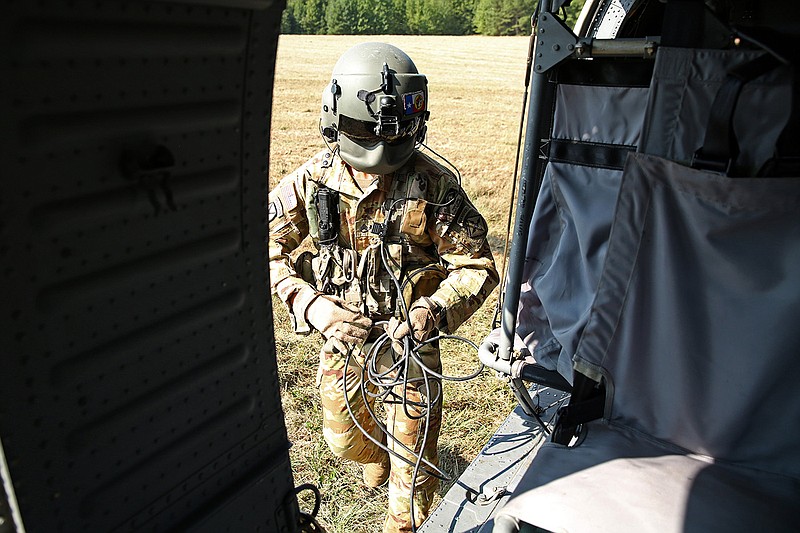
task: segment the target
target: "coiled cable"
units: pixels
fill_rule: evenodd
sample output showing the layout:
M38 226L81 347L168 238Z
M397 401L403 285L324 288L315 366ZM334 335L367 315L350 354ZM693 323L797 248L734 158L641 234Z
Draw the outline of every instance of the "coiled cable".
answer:
M467 338L455 335L436 335L426 339L418 339L414 337L408 306L402 297L403 289L410 280L410 276L402 283L394 273L392 266L399 267L389 255L386 248L388 231L384 231L379 246L381 262L395 287L401 315L406 322L410 334L402 338L402 354L397 353L391 345L393 340L386 331L373 341L361 364L354 358L355 347L349 345L345 358L342 387L344 391L348 390L348 369L354 366L360 369L359 388L366 409L375 424L387 437L387 445L372 436L356 419L348 394L344 394L346 408L354 424L369 440L389 454L413 467L410 494L410 513L412 532L417 530L415 516L415 495L418 476L421 472L444 481L451 481L451 477L424 457L431 421L431 413L435 406L442 405L443 381L467 381L479 376L485 366L479 361L476 369L467 375L450 376L427 366L419 352L428 345L438 346L439 340L452 340L468 344L477 354L478 346ZM401 404L408 419L425 421L418 453L392 434L374 411L373 405L376 399L389 403ZM386 221L391 221L393 211L408 198L395 200L387 209ZM391 353L391 363L386 370L379 370L379 359L385 360L384 354ZM430 202L434 207L445 207L457 199L454 194L446 202L438 204ZM412 364L416 364L422 374L417 377L410 377ZM424 400L409 398L409 391L416 391ZM376 327L385 327L388 322L375 322ZM412 460L395 450L403 449ZM367 387L368 383L374 391Z

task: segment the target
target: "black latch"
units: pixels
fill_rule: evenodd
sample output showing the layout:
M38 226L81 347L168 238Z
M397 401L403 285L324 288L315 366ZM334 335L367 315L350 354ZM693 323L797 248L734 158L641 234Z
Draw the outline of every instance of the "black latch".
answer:
M381 237L385 236L386 230L386 224L379 223L377 222L373 222L371 228L370 227L370 232Z
M163 194L165 203L169 210L177 211L169 181L175 163L175 159L171 151L162 145L148 145L135 149L130 149L123 152L120 162L121 172L126 179L137 182L138 186L146 192L150 201L154 208L156 216L161 212L161 204L156 193L160 190Z

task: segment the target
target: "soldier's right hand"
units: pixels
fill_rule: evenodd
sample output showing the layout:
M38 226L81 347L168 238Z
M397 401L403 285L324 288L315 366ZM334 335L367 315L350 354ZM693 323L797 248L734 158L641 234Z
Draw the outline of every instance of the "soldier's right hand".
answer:
M366 340L372 327L372 321L361 313L351 308L340 298L330 295L320 294L309 305L306 312L306 320L327 339L332 340L335 346L344 353L347 349L345 344L361 346Z

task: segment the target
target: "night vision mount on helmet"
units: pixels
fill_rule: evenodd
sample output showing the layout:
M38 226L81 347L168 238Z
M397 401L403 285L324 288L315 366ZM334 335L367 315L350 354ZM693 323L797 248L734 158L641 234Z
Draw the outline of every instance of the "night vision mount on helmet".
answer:
M410 57L397 47L385 43L369 42L353 46L341 56L334 67L330 84L323 90L320 129L327 142L337 142L342 159L356 169L371 174L387 174L401 167L411 157L416 143L424 139L427 116L427 78L419 72Z

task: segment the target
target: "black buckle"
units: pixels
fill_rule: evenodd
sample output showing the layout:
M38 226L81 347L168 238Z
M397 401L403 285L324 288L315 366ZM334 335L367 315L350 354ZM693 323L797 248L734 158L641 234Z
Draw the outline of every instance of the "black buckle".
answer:
M700 147L694 154L690 166L695 169L701 170L705 170L720 173L725 175L729 175L733 163L733 159L722 160L715 158L706 156Z

